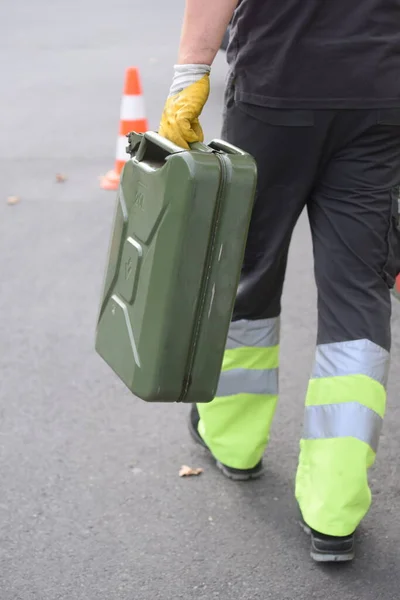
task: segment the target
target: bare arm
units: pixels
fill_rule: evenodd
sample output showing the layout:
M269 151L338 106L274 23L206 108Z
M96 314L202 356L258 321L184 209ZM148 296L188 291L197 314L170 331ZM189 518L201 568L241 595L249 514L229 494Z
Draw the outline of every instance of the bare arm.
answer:
M224 34L239 0L186 0L185 10L178 59L178 64L196 64L211 65L220 47Z
M239 0L185 0L185 10L178 57L178 64L174 65L174 76L167 100L163 112L158 133L183 148L190 149L190 144L204 139L203 132L199 122L199 117L208 98L210 86L209 77L212 63L221 45L222 40Z

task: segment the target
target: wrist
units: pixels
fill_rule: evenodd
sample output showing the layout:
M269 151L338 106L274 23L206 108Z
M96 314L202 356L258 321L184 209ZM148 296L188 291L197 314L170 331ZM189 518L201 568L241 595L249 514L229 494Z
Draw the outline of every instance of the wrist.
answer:
M206 48L193 50L193 48L189 48L187 51L182 47L179 52L177 60L177 64L183 65L188 64L198 64L211 66L213 61L215 57L216 51Z

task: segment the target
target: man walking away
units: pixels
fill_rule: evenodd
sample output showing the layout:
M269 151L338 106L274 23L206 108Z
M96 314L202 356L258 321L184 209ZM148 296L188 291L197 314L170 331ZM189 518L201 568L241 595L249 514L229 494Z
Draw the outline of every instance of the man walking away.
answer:
M398 190L400 175L400 0L240 0L187 0L178 61L159 132L182 147L204 138L198 119L209 94L209 70L233 14L228 57L230 68L226 91L223 138L253 155L259 167L258 186L241 277L217 395L213 402L192 408L190 425L193 436L210 451L223 473L232 479L251 479L259 476L278 397L279 318L287 258L292 231L303 208L307 207L313 242L315 275L318 292L318 327L315 360L307 394L296 486L303 527L312 536L311 555L316 561L348 561L354 557L354 532L372 504L367 472L375 459L385 408L390 346L391 288L399 271Z

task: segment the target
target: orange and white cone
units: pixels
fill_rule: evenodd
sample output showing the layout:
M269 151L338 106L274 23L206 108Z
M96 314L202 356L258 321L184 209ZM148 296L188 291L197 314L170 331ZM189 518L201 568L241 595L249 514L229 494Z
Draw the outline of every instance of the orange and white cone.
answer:
M398 298L396 299L400 299L400 274L396 279L394 288L393 289L393 294Z
M124 91L121 104L119 133L116 152L116 159L114 169L108 172L100 178L100 185L102 189L109 190L117 190L119 185L120 177L123 168L125 164L130 157L126 152L128 141L126 137L130 132L134 131L140 133L144 133L148 131L148 123L145 114L145 106L139 71L136 67L130 67L126 71Z

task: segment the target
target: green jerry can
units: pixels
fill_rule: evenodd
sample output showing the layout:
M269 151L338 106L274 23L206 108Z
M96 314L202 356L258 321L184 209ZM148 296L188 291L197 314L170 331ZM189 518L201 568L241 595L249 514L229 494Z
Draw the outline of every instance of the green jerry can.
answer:
M116 210L96 334L96 350L136 397L152 402L209 402L214 398L218 384L225 346L239 280L254 197L257 176L256 163L250 155L222 141L213 141L210 145L194 144L190 151L182 149L154 132L143 134L130 133L128 151L132 158L124 167L118 192Z

